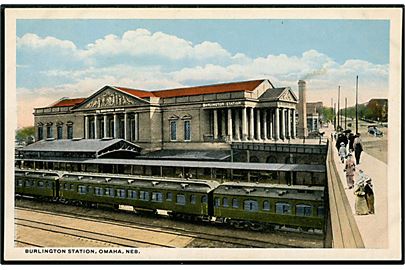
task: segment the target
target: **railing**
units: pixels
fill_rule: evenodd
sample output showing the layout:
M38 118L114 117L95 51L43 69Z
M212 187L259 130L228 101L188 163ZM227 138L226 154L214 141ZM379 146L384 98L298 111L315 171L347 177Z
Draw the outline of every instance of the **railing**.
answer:
M328 145L327 166L328 191L330 216L328 232L326 238L326 242L330 242L331 247L336 248L363 248L365 247L353 215L351 207L348 200L337 170L336 165L333 159L332 145L329 141Z

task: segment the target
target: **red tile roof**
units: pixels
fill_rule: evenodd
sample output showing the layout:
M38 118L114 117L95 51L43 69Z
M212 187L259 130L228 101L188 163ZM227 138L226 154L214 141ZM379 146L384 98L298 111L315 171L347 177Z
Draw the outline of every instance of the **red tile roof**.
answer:
M153 91L150 92L146 91L127 88L119 87L114 87L116 88L133 95L137 96L141 98L148 97L158 97L165 98L185 96L189 96L205 94L224 93L229 92L248 91L252 91L260 84L265 80L254 80L252 81L248 81L231 83L227 83L211 85L190 87L172 89Z
M49 107L62 107L73 106L81 103L87 98L76 98L74 99L63 99L57 102L51 106Z

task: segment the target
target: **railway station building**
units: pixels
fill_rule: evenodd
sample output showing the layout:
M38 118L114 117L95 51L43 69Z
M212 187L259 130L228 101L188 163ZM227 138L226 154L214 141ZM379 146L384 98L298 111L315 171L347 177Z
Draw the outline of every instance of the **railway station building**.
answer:
M297 133L296 128L297 123L296 108L298 100L290 87L275 88L269 80L246 81L166 90L148 91L112 86L105 86L86 98L80 98L72 99L64 98L47 107L34 109L36 140L85 139L123 139L140 146L145 152L167 149L230 149L231 142L280 142L295 139Z

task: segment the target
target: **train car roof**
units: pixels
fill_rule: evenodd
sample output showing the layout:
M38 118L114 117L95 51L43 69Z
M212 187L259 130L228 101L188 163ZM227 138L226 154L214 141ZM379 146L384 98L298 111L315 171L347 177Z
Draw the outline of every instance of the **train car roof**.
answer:
M61 179L61 182L81 182L84 184L104 184L120 186L135 187L152 188L152 187L156 188L191 191L198 192L208 192L216 188L220 184L214 181L194 180L189 180L183 179L162 177L142 176L129 176L125 175L121 176L103 174L81 173L65 173Z
M247 183L228 182L220 185L214 192L214 196L217 195L242 196L276 198L281 200L283 199L306 200L323 200L324 194L324 187L312 187L300 185L291 185L291 186L279 184Z
M29 170L19 169L15 169L15 176L26 176L35 177L43 179L50 179L55 180L59 178L60 176L60 174L59 173L54 171L38 170Z
M105 159L101 158L99 159L92 159L76 161L74 160L48 160L24 159L27 161L33 161L62 162L71 163L94 164L117 164L124 165L147 166L179 167L196 168L208 168L225 169L242 170L275 171L309 172L317 172L321 173L326 171L326 166L317 164L295 164L273 163L257 163L235 162L226 162L204 161L161 160L139 159Z

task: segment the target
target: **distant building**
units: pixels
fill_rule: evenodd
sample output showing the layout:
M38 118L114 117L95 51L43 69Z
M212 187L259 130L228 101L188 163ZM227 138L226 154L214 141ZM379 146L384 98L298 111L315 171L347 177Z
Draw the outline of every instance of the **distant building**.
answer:
M321 102L315 102L311 103L306 103L307 105L307 127L309 132L314 131L318 131L320 127L320 123L322 119L322 117L320 113L320 109L323 107L323 103Z

